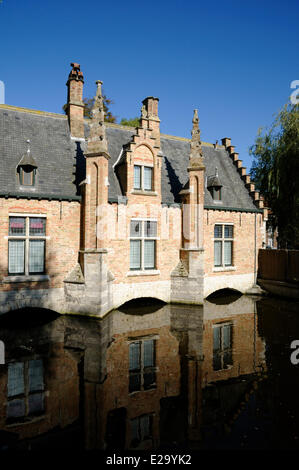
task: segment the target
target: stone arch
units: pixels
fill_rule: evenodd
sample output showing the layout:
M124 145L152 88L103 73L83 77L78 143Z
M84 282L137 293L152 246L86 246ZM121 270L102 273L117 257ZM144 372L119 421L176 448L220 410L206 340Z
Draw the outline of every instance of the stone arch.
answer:
M213 291L208 295L206 297L207 300L209 300L221 297L230 296L235 295L240 296L243 294L239 289L228 287L222 287L224 288L220 288Z
M145 142L138 145L135 150L133 156L134 163L138 162L145 165L150 164L154 165L155 163L155 155L152 148L146 143ZM144 149L146 149L145 151L144 153Z

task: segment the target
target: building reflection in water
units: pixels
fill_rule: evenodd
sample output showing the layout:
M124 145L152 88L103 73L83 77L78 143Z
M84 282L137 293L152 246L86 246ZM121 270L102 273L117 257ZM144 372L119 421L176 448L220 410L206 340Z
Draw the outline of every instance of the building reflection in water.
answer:
M101 321L64 316L53 317L53 313L44 311L21 311L2 318L0 322L0 339L5 342L6 364L0 366L0 444L3 448L37 449L44 448L132 449L200 448L203 441L207 443L228 432L254 391L258 380L266 372L264 342L257 332L256 304L253 299L243 296L226 305L208 302L202 307L160 304L150 308L135 305L129 310L114 310Z

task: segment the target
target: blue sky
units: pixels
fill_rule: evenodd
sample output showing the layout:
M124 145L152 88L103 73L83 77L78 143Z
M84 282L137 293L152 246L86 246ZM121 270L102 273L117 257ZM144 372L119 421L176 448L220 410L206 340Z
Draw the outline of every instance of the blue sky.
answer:
M190 137L193 108L199 108L202 141L214 142L224 137L230 137L245 165L250 169L252 161L248 154L248 147L253 144L258 128L271 125L274 114L289 100L291 80L299 80L298 33L299 4L297 0L222 1L164 0L138 1L52 0L3 0L0 4L0 78L5 84L5 103L13 105L60 113L66 98L66 83L71 61L79 62L84 75L84 97L92 97L95 93L95 81L100 78L104 83L104 92L115 102L111 109L118 119L139 116L142 99L152 95L159 97L159 112L162 133Z

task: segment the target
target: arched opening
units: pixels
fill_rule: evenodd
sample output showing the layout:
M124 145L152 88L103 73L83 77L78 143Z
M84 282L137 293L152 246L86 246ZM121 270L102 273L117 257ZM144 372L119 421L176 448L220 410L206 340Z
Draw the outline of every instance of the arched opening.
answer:
M41 326L51 322L55 320L62 315L52 310L40 308L25 307L23 308L7 312L7 313L0 315L0 328L10 328L17 329L28 328L32 327Z
M156 298L148 297L142 297L144 298L139 298L131 300L121 305L118 309L120 312L132 315L143 315L156 312L163 307L166 303Z
M229 288L223 288L225 289L220 289L210 294L207 298L208 301L215 304L219 305L223 305L231 303L237 301L243 294L239 291L235 289Z

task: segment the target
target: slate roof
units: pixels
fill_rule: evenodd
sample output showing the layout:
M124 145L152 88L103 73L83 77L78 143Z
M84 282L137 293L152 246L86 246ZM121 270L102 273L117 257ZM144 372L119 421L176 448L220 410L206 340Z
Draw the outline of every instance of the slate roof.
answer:
M66 116L39 112L34 112L0 105L0 195L23 195L28 194L29 197L42 197L47 196L55 198L72 199L80 199L77 186L78 172L76 168L77 155L75 143L70 138L68 124ZM16 174L16 169L22 157L27 151L27 139L30 139L30 146L31 154L37 166L37 184L35 188L21 189Z
M65 116L0 105L0 196L10 196L47 197L80 200L79 184L85 177L85 166L84 151L86 146L85 142L76 142L71 139L67 120ZM203 152L206 169L206 178L214 175L217 166L220 180L222 184L222 201L213 201L210 193L206 188L204 202L206 207L215 208L231 208L258 212L237 170L223 146L216 149L210 144L203 144ZM162 204L173 204L180 203L179 193L189 179L187 170L189 158L190 140L166 136L161 134L161 148L163 156L162 173ZM106 124L106 133L108 144L108 150L111 157L109 161L109 188L108 197L111 202L122 196L120 185L113 168L120 156L123 146L130 142L135 130L131 128ZM16 176L16 168L27 149L26 139L30 139L30 145L31 153L38 167L38 183L35 189L26 189L26 193L20 188ZM88 121L85 125L86 135L88 134Z

